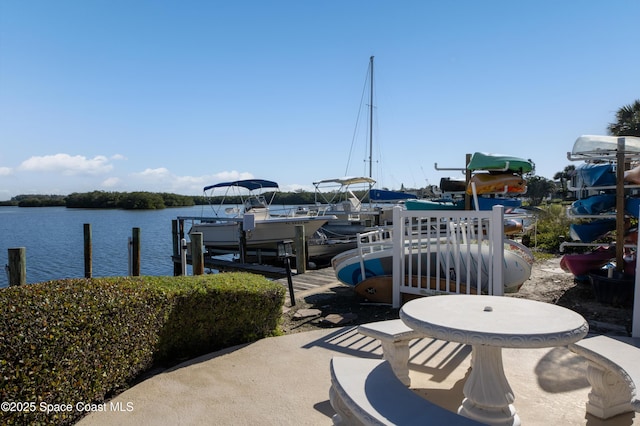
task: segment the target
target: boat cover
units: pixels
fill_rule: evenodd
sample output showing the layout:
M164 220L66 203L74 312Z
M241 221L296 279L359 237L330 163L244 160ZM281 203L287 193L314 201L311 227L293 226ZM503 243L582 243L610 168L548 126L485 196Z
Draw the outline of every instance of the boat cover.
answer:
M276 182L266 180L258 179L250 179L248 180L241 180L230 182L224 182L212 185L205 186L203 190L206 191L213 188L230 187L236 186L245 188L251 191L263 188L280 188Z
M591 163L582 163L575 170L576 174L577 184L579 188L587 187L608 186L616 186L616 174L613 165L609 163L601 163L597 164Z
M616 229L616 219L601 219L590 222L581 224L570 224L570 235L573 240L580 241L584 243L590 243L602 237L607 233Z
M638 218L639 218L640 204L640 198L634 197L629 197L625 199L625 212L633 217Z
M574 201L571 206L571 212L575 215L596 215L610 211L616 207L616 194L599 194L601 195L596 195Z

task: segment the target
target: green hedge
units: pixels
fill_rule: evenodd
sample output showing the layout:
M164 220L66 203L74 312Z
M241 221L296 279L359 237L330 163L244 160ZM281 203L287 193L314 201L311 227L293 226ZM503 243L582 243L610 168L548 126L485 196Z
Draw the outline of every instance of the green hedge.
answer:
M192 277L130 277L64 280L0 289L0 375L2 379L0 402L5 403L0 411L0 424L69 424L84 414L74 406L79 403L99 403L123 389L139 375L155 365L167 365L226 347L251 341L274 334L278 328L285 292L283 287L260 276L243 273L227 273ZM73 410L46 413L49 404L72 404Z

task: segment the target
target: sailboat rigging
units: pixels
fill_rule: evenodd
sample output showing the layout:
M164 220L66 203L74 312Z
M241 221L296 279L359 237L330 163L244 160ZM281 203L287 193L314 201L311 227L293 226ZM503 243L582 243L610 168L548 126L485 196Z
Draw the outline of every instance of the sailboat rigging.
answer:
M368 102L368 155L365 161L369 163L368 172L368 177L373 179L373 123L374 101L374 56L371 56L369 62L369 67L367 71L367 76L363 90L363 94L361 104L361 106L364 104L364 96L367 89L367 82L369 83L368 86L369 97ZM349 166L355 142L359 120L357 120L350 151L346 169L345 170L345 175L349 175ZM362 111L361 107L357 116L359 117Z

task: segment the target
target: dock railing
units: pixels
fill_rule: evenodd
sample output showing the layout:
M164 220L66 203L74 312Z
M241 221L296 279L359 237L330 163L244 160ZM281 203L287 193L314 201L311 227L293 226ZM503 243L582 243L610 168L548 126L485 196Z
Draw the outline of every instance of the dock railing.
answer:
M503 295L504 231L504 206L494 206L491 211L453 210L434 211L404 210L400 207L394 207L393 214L392 248L393 252L393 307L401 307L402 294L423 295L454 292L455 293Z

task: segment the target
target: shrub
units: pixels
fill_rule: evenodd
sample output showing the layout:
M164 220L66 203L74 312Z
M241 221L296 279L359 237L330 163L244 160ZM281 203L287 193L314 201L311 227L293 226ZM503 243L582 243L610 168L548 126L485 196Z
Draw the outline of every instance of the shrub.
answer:
M551 204L546 206L541 206L542 213L538 216L536 239L537 237L537 248L544 251L555 253L559 252L560 244L565 241L570 241L569 234L569 228L572 221L566 216L566 207L560 204Z
M0 390L0 401L34 403L21 412L1 410L0 417L1 424L68 424L84 413L77 410L46 414L42 409L48 404L75 404L81 402L99 402L122 389L135 378L155 364L169 364L228 346L249 342L274 333L277 328L285 291L282 286L255 275L244 272L192 277L154 277L83 279L63 280L8 288L0 291L0 375L3 384Z

